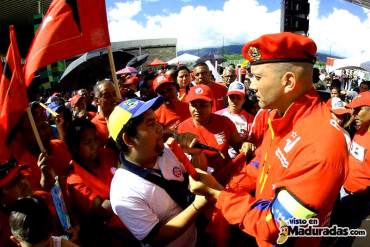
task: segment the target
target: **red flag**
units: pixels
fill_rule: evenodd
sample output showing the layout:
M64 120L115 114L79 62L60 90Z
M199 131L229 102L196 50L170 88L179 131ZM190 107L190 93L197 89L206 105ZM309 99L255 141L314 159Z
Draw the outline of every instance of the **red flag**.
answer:
M3 83L3 62L0 56L0 113L3 105L3 98L5 85Z
M37 31L26 59L25 68L25 77L27 87L31 83L35 72L40 68L57 61L79 54L96 49L109 46L110 42L107 21L105 4L105 0L53 0Z
M21 57L18 48L15 31L13 26L10 26L10 42L3 71L4 71L1 78L1 89L3 96L3 101L1 102L0 115L0 159L8 159L7 154L6 138L10 132L18 122L20 118L28 106L28 100L21 63Z
M7 89L8 89L11 77L11 70L14 68L10 68L8 62L7 64L8 58L8 56L11 54L8 52L4 65L4 68L1 61L0 66L0 73L1 71L0 78L0 112L1 114L1 110L4 103L4 99L6 94Z

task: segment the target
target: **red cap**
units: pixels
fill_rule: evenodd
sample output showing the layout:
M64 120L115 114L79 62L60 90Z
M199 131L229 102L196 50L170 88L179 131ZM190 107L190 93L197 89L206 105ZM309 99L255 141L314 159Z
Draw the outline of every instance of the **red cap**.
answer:
M348 108L357 108L363 106L370 106L370 91L366 91L366 92L361 93L353 99L350 103L345 106Z
M315 42L311 39L303 35L287 32L281 32L283 33L271 34L267 34L262 36L255 40L246 43L242 49L242 55L249 61L251 65L266 63L281 62L303 62L314 63L316 59L315 55L316 55L317 48Z
M203 85L203 84L201 85L190 87L190 89L186 97L186 101L189 102L200 99L200 100L204 100L209 102L213 101L213 95L211 89L207 85Z
M172 78L171 76L167 75L158 75L153 81L153 88L155 92L158 88L160 86L167 83L173 84L177 84L176 83Z
M127 85L136 84L136 86L139 82L139 78L137 77L131 77L129 78L122 84Z
M78 94L77 94L73 96L70 100L71 105L74 106L76 105L81 98L85 98L84 97Z
M18 175L22 170L27 168L26 166L22 165L23 166L19 165L18 164L15 160L8 160L10 161L1 162L0 169L0 188L7 185L17 177Z

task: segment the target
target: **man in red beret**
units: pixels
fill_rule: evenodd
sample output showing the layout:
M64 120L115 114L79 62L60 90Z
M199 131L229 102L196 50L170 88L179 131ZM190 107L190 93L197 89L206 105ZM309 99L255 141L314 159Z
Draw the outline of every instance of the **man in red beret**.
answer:
M257 160L258 174L254 194L236 188L222 187L210 174L202 173L200 182L191 180L191 190L199 194L205 194L217 200L216 207L230 224L239 226L241 230L255 238L259 246L269 246L286 243L295 246L319 246L320 238L316 236L292 238L287 229L294 222L316 218L320 226L326 226L335 200L347 174L348 154L346 143L342 130L332 118L328 107L321 102L312 84L312 72L315 59L316 45L309 37L285 32L281 33L264 35L253 41L246 43L243 49L243 55L250 62L252 78L250 88L255 91L260 108L271 109L268 122L269 127L263 138L260 148L261 158Z

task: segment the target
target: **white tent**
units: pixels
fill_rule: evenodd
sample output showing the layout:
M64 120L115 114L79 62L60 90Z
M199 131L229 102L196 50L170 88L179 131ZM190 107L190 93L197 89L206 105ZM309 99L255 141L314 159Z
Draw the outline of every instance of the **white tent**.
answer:
M363 57L361 58L353 58L339 59L335 59L332 66L327 66L327 71L330 72L340 69L355 69L364 70L370 72L370 59L364 59Z
M183 54L168 61L166 62L169 64L184 64L195 63L199 57L197 56L186 53Z

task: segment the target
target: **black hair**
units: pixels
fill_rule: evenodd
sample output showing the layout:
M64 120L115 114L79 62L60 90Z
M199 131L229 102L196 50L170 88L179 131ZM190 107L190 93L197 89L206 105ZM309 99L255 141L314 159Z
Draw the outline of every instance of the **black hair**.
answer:
M179 72L183 70L185 70L190 74L191 71L189 69L186 65L180 65L176 70L174 74L174 78L176 82L177 81L177 77Z
M50 237L52 230L52 217L48 207L46 203L41 199L33 197L26 197L17 200L11 207L10 212L9 219L9 223L12 234L17 238L28 243L32 244L36 244L42 241L46 240Z
M342 82L338 79L333 79L331 83L330 90L334 87L339 89L340 91L342 84Z
M370 88L370 81L364 81L366 80L362 81L359 85L363 85L361 84L368 85L366 86Z
M86 119L80 118L82 119L76 119L71 122L71 123L68 127L66 135L66 143L71 153L74 160L79 163L80 162L79 157L79 146L81 141L82 133L86 130L91 129L96 130L96 128L94 124L90 121Z
M207 67L208 70L208 65L204 62L200 62L196 63L193 67L194 70L196 67L204 66Z
M119 150L123 152L123 153L127 153L129 150L128 146L125 144L122 138L122 136L124 133L129 137L133 138L137 136L137 127L144 119L144 114L142 114L138 116L129 120L121 130L118 135L117 137L116 144Z
M320 80L319 75L320 77L320 70L317 68L313 68L313 83L315 84L319 82Z

